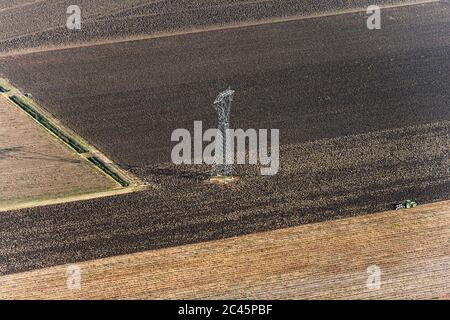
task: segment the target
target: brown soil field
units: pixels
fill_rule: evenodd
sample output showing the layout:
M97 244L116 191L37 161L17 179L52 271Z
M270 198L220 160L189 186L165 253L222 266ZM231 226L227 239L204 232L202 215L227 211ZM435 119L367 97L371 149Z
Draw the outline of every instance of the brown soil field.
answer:
M324 13L360 8L366 9L373 2L366 0L328 1L304 0L161 0L157 1L141 0L112 1L108 0L82 0L76 1L82 11L82 29L74 32L66 28L66 8L72 3L65 1L42 0L38 1L2 1L0 3L0 52L11 50L49 46L75 44L97 41L143 36L155 34L194 29L268 19L293 16L305 16L313 14ZM378 0L377 5L390 5L420 2L412 0Z
M0 58L0 72L24 92L28 92L62 122L96 146L123 168L159 188L119 196L9 212L0 215L1 245L0 273L4 275L36 269L219 239L388 210L397 202L412 198L421 204L448 199L450 194L449 156L450 144L449 134L450 42L450 7L442 2L384 10L383 30L367 30L365 13L358 13L111 44L36 53ZM210 173L209 167L179 166L168 163L172 146L169 134L176 128L192 128L193 120L205 120L205 129L218 123L211 104L218 92L230 84L237 92L232 111L232 125L236 128L280 128L281 172L271 177L258 176L254 167L236 167L237 182L226 186L208 184L203 181Z
M134 193L46 207L7 212L0 215L1 236L0 249L0 273L6 274L71 263L229 237L357 215L364 213L388 210L397 202L409 198L416 199L420 204L431 201L433 197L444 199L449 197L449 122L410 127L354 136L320 140L302 144L282 146L280 150L281 158L281 171L275 176L264 177L257 174L257 167L236 167L239 178L237 182L227 185L209 184L203 181L207 167L164 165L146 168L144 173L155 175L151 182L159 188ZM11 242L16 245L11 249Z
M410 210L392 211L338 220L202 243L83 262L78 264L81 272L80 290L67 289L66 265L0 277L0 299L116 299L120 298L153 299L381 299L444 299L450 296L450 201L424 205ZM377 266L381 270L380 288L368 288L368 266Z
M115 182L90 165L75 153L71 151L43 128L31 119L28 115L13 104L4 96L0 96L0 211L9 208L18 207L28 204L32 206L53 199L103 191L117 187Z

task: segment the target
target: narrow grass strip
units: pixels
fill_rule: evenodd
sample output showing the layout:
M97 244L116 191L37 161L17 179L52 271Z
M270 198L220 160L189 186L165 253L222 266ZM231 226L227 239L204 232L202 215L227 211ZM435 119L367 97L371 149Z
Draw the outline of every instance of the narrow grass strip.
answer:
M111 177L123 187L127 187L129 186L129 182L124 179L118 175L118 174L113 171L102 161L96 157L92 156L87 158L88 160L104 172Z

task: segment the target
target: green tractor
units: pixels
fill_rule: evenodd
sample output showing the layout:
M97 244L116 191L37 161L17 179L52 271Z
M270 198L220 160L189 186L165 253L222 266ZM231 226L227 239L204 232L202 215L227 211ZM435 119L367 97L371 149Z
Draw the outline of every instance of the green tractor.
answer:
M413 200L406 200L402 202L397 204L395 207L395 210L406 209L408 209L413 208L417 206L417 202Z

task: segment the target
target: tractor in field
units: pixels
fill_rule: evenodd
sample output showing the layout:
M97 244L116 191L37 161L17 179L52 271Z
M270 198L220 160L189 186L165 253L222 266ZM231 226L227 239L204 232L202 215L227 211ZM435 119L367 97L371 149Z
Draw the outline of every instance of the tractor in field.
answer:
M396 210L404 209L408 209L413 208L417 206L417 202L413 200L406 200L400 203L396 204L395 209Z

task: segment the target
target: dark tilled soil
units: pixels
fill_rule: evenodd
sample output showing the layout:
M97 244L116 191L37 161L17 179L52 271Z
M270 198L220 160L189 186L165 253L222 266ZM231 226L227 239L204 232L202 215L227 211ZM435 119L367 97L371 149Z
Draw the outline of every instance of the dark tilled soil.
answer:
M160 188L127 195L0 214L0 246L1 256L0 273L5 274L72 262L87 260L189 243L205 241L267 230L391 209L397 201L411 197L422 203L447 198L450 193L449 158L450 139L448 135L450 122L442 122L431 125L417 126L349 137L345 137L293 145L283 146L281 150L281 172L273 177L263 177L257 174L257 167L235 168L240 181L229 186L212 185L202 181L206 168L188 166L180 167L169 164L135 168L131 170L157 184Z
M140 0L115 1L107 0L71 0L63 1L46 0L42 1L0 1L0 52L5 51L52 45L60 45L80 42L119 38L182 30L217 25L297 15L304 15L356 8L365 8L374 2L369 0L331 1L303 0L184 0L164 0L160 1ZM68 30L66 26L67 17L66 10L69 5L79 5L82 11L82 29L76 31ZM413 2L405 0L378 0L377 5Z
M4 274L60 264L238 235L390 209L395 202L414 197L420 203L447 199L450 193L449 172L449 71L450 17L447 6L433 4L387 11L381 31L369 32L365 27L364 15L357 14L109 45L48 52L0 59L0 72L24 90L29 91L47 108L69 126L104 151L121 165L157 187L143 192L115 197L0 214L0 272ZM176 127L192 128L194 120L205 120L205 127L214 125L215 119L211 103L218 91L228 85L237 90L232 112L232 127L279 128L281 137L281 172L272 178L259 176L255 167L235 167L238 183L227 186L206 184L208 168L204 166L174 166L168 162L171 147L170 134Z
M172 147L171 134L177 128L193 129L194 120L203 120L205 129L216 125L216 114L211 105L219 91L231 85L236 92L231 114L232 126L236 128L278 128L282 145L361 133L450 119L449 96L450 74L450 7L432 4L427 6L409 7L387 11L381 31L369 31L365 25L365 14L346 15L309 20L148 40L39 53L0 59L0 72L26 92L30 91L39 102L71 128L97 146L122 166L142 166L169 161Z

